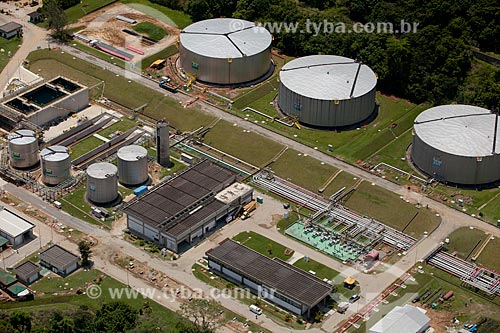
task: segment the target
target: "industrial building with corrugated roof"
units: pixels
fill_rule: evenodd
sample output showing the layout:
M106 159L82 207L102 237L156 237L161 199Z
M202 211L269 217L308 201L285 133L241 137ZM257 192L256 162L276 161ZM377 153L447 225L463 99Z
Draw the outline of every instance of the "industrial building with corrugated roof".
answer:
M6 238L12 246L16 248L21 246L34 238L33 231L35 225L30 222L21 216L6 208L0 205L0 235Z
M430 319L425 315L424 311L416 307L406 304L404 307L398 306L391 310L388 314L369 329L369 333L421 333L426 331L429 327Z
M252 22L239 19L225 18L216 18L193 23L180 32L180 66L188 73L196 77L198 81L215 84L226 85L232 85L245 83L259 79L271 70L271 50L272 36L265 28L257 26Z
M291 61L283 66L279 75L280 83L278 99L278 104L282 112L298 119L300 123L314 127L333 128L341 128L355 125L367 120L376 110L376 90L377 78L372 69L358 61L346 57L331 55L316 55L299 58Z
M127 203L122 209L127 216L127 225L130 232L138 236L154 242L159 245L177 253L202 238L217 226L232 220L241 207L252 199L253 190L250 186L243 184L238 185L239 192L231 192L237 196L231 197L225 189L237 181L237 175L233 172L207 160L203 160L166 182L160 184L145 194Z
M416 167L435 180L446 183L472 186L493 183L500 181L500 129L498 116L486 109L468 105L443 105L428 109L419 114L414 122L414 134L411 155L412 161Z
M58 245L54 245L39 254L40 264L48 268L54 272L63 276L67 276L78 268L79 257Z
M333 286L315 276L277 258L271 259L230 239L226 239L217 247L206 252L209 267L213 273L222 275L226 278L248 288L259 296L284 308L296 314L309 316L313 308L319 304L325 302L333 290Z

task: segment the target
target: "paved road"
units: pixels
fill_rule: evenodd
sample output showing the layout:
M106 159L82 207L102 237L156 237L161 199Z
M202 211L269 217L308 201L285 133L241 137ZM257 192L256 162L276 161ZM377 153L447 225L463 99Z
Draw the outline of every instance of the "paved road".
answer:
M32 7L28 7L20 10L13 10L13 15L8 15L0 14L0 21L13 21L22 25L23 25L23 43L0 74L0 91L3 91L11 77L14 76L19 67L30 52L40 47L47 47L47 31L37 26L27 22L28 18L27 13L36 9ZM0 8L5 9L10 9L14 8L12 1L8 4L4 3L0 4Z

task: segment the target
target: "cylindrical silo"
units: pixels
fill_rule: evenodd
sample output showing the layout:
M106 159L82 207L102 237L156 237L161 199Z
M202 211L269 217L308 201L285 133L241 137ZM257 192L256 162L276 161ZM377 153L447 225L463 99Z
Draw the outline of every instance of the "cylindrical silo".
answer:
M38 140L34 131L30 130L22 129L23 130L18 130L8 135L8 146L9 156L10 162L12 167L17 168L28 168L32 167L38 163Z
M156 138L157 160L158 164L167 168L171 166L169 154L169 125L168 121L164 120L157 121L156 132Z
M92 202L98 204L105 204L114 201L118 196L118 180L117 175L118 171L115 165L105 162L98 163L95 163L89 166L86 171L87 177L87 199Z
M435 180L446 183L473 186L494 183L500 181L500 127L498 123L498 116L486 109L479 107L467 105L443 105L428 109L419 114L414 122L414 132L411 155L413 164Z
M122 185L130 186L139 185L145 183L148 179L148 174L147 151L144 147L136 145L131 145L120 148L117 153L117 158L119 181Z
M257 26L251 22L239 19L225 18L216 18L193 23L180 32L180 66L188 73L196 77L196 80L209 83L227 85L240 84L256 80L264 76L271 69L271 51L272 35L265 28Z
M71 163L69 151L68 147L60 146L51 146L42 150L40 154L42 169L42 180L45 184L50 185L57 185L61 183L67 179L71 177Z
M315 55L296 59L283 66L279 74L280 82L278 104L281 110L286 114L296 118L299 122L314 127L335 128L353 126L368 119L374 112L376 108L376 90L377 78L374 72L367 66L355 60L344 57L331 55Z

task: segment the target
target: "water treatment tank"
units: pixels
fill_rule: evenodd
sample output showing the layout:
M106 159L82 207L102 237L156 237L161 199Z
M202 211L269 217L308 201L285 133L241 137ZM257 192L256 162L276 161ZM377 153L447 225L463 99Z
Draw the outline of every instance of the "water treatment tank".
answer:
M32 167L37 164L38 160L38 148L39 150L38 141L36 135L34 131L25 129L21 129L14 132L8 135L8 146L9 156L10 162L12 167L17 168L28 168Z
M367 121L372 116L376 109L376 90L377 78L372 69L356 60L336 55L314 55L295 59L284 65L279 73L280 83L278 101L280 109L286 114L297 118L299 122L313 127L324 128L339 128L352 126Z
M411 156L413 164L430 177L441 182L461 185L474 186L497 183L500 179L500 129L498 117L489 110L476 106L456 104L452 105L443 105L430 108L418 115L414 122L414 132Z
M71 165L70 156L68 148L63 146L57 145L59 146L53 146L43 149L40 154L42 169L42 180L45 184L50 185L57 185L61 183L70 177L70 173Z
M118 171L115 165L105 162L98 163L95 163L89 166L86 171L87 177L87 199L92 202L99 204L105 204L114 201L118 196L118 190L117 175Z
M136 145L128 145L130 146L125 146L119 149L117 153L119 180L121 184L129 186L144 184L148 179L148 174L147 151L144 147Z
M268 30L251 22L239 19L227 18L216 18L193 23L181 31L179 43L180 59L180 66L188 73L194 76L199 81L214 84L231 85L244 83L260 79L271 69L271 50L272 36Z

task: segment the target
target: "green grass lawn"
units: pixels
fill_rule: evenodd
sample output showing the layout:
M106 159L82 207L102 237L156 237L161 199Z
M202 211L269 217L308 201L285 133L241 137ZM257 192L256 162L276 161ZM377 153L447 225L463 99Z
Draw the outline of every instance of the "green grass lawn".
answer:
M305 156L297 151L289 148L277 161L271 164L270 168L279 176L307 189L317 193L319 188L324 185L327 180L336 173L338 172L338 169L328 164L321 164L321 162L309 156Z
M5 67L10 59L8 55L9 51L11 52L11 57L16 53L19 47L22 43L22 38L5 39L0 37L0 49L3 49L3 52L0 52L0 73ZM4 73L4 75L12 75L12 73Z
M487 237L484 231L477 229L470 230L467 226L456 230L448 236L450 243L444 245L450 253L456 253L459 258L465 259L471 252L477 244L482 242ZM474 252L479 248L479 245Z
M24 302L11 302L0 304L0 309L5 312L20 308L24 311L43 316L46 312L48 318L55 309L63 313L66 311L73 311L82 307L87 307L92 311L98 310L104 303L108 303L113 300L109 292L110 289L126 288L125 285L95 269L92 269L86 272L80 269L69 276L65 278L56 277L52 273L50 281L46 277L32 285L33 289L39 292L43 291L49 294L43 296L37 295L34 301ZM165 329L174 328L179 318L176 313L160 305L153 300L149 300L152 312L146 317L140 317L137 329L142 332L146 332L146 330L141 330L140 327L150 321L154 322L156 326ZM99 286L103 292L99 298L95 299L90 298L86 295L77 295L73 293L62 295L61 294L73 287L74 292L79 287L85 290L87 286L99 277ZM146 299L140 295L135 298L123 299L124 302L137 309L142 308ZM58 296L53 294L58 292ZM67 287L64 283L68 283Z
M386 163L403 170L407 172L415 174L415 171L409 166L408 162L405 157L407 149L411 143L412 137L412 132L408 131L397 139L393 141L389 144L383 149L368 160L372 165L375 165L382 162ZM402 160L403 157L406 160Z
M166 97L161 93L148 88L138 83L131 81L126 78L105 70L98 66L77 58L75 59L71 56L65 53L46 50L38 50L31 53L28 58L31 62L30 69L41 75L46 79L54 77L58 75L62 75L86 85L92 86L102 81L105 81L104 96L111 100L132 109L137 108L145 104L147 104L143 112L146 116L156 119L167 118L173 127L182 131L192 130L211 123L215 118L194 108L185 109L174 100Z
M204 140L205 143L254 165L260 166L270 161L283 147L281 144L277 143L252 132L243 132L242 128L235 126L228 122L221 120L205 135Z
M55 293L59 293L63 291L70 291L70 289L75 290L79 288L83 288L87 282L96 280L102 273L99 271L93 269L89 270L84 270L80 268L80 269L74 272L68 276L64 278L58 275L50 273L50 279L46 277L43 278L31 285L31 288L38 293L51 294Z
M489 242L484 249L476 261L478 263L496 271L500 273L500 260L498 260L498 256L500 252L500 240L497 238L494 239L489 241Z
M307 272L311 271L315 272L317 277L321 279L327 278L328 280L332 280L340 274L340 273L318 262L311 259L307 262L302 258L292 264L295 266Z
M69 23L73 23L77 21L82 17L107 5L117 1L118 0L81 0L79 4L65 10Z
M120 121L116 122L109 126L99 131L98 134L105 137L110 138L111 134L117 131L119 131L123 133L137 125L137 122L134 121L125 117L121 117Z
M121 0L121 2L145 14L155 18L169 25L182 29L192 23L191 19L188 15L181 11L175 10L169 8L147 0Z
M105 143L105 142L98 138L94 136L90 136L75 144L70 147L70 154L71 160L73 160L94 149Z
M344 171L340 172L342 173L337 174L337 175L331 183L326 188L323 193L326 196L331 196L342 188L345 187L345 191L354 186L358 180L358 178L351 174Z
M352 164L359 160L365 160L375 152L400 136L412 127L414 118L427 107L423 105L416 105L404 100L385 95L377 94L377 99L380 105L379 113L376 119L362 128L339 132L311 129L304 127L300 130L294 127L288 127L275 122L270 122L260 125L312 147L317 147L322 151L327 152L329 143L333 146L332 154ZM272 78L268 83L261 85L235 100L233 113L241 117L249 116L249 121L264 120L264 117L248 112L238 111L249 105L269 114L273 114L273 110L269 103L272 99L273 89L277 84ZM391 129L392 124L397 127Z
M101 225L106 227L110 227L110 222L102 222L96 219L90 214L91 208L90 204L85 200L86 190L85 185L81 185L71 193L59 199L62 204L62 210L75 217L92 224Z
M159 41L164 38L167 34L167 33L164 29L159 26L147 21L145 21L137 24L132 27L136 32L147 35L148 37L157 41Z
M272 258L276 257L285 261L289 259L293 254L292 250L289 256L285 255L285 250L288 248L283 245L261 235L251 231L249 232L243 232L233 237L233 240L237 241L246 246L268 257Z
M169 167L171 168L164 168L162 167L161 171L161 175L160 177L162 178L169 175L176 173L186 168L187 166L183 163L180 162L176 160L171 159L172 166Z
M144 58L140 61L140 66L142 70L146 69L147 68L155 61L159 59L164 59L169 57L177 53L178 51L177 47L175 45L171 45L166 48L154 54Z
M441 219L428 209L424 208L417 209L414 205L407 203L396 194L376 186L372 186L369 182L363 182L349 198L346 202L346 206L355 211L372 217L387 225L399 230L403 230L413 217L418 213L410 225L404 231L410 235L417 238L421 236L426 231L430 233L439 225Z

